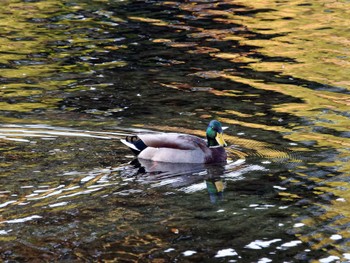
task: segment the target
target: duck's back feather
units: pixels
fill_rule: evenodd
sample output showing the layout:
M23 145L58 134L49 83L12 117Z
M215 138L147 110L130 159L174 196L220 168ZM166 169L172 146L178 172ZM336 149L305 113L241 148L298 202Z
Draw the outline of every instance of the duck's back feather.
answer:
M194 150L200 148L206 147L206 142L202 139L198 137L191 135L175 133L161 133L157 134L141 134L137 136L149 147L160 148L168 148L182 150Z

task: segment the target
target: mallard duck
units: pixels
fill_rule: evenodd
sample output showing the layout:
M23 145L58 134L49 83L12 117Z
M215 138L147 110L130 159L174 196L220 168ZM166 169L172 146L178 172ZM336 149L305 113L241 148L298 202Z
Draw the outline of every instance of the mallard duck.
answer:
M158 162L179 163L221 163L226 162L227 155L224 146L227 146L223 138L223 128L220 122L216 120L211 120L207 128L206 133L207 140L205 140L193 135L177 133L166 133L144 134L140 134L133 136L129 136L125 139L120 141L127 146L141 159L149 160Z

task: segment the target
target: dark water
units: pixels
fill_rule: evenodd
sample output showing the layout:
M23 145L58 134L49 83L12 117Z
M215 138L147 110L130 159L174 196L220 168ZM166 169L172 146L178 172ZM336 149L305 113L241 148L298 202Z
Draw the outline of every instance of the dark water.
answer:
M182 1L9 1L1 1L0 11L1 34L0 45L0 253L2 261L11 262L252 262L350 262L349 165L350 44L349 18L350 2L345 0L335 1ZM126 135L142 131L178 131L203 136L208 120L216 118L229 127L225 132L229 161L227 165L191 166L132 162L133 156L118 140Z

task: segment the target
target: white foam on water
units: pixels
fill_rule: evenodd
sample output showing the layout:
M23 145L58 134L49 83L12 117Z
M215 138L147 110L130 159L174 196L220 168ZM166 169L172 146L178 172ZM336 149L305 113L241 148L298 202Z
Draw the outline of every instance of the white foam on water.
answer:
M30 200L31 198L32 197L40 195L36 193L34 194L35 193L24 196ZM34 199L33 198L33 200L34 200Z
M260 259L259 259L258 263L265 263L272 262L272 260L268 258L262 258Z
M152 184L152 187L159 187L175 183L180 181L180 179L178 178L169 178L171 179L166 179L156 183Z
M243 174L253 171L262 171L266 170L265 168L259 165L250 165L250 166L240 169L236 171L230 172L224 175L226 179L237 179L235 180L242 178Z
M188 256L190 256L195 254L198 252L191 250L186 250L188 251L184 251L182 254L187 257Z
M38 197L33 197L27 199L29 200L38 200L43 199L56 195L60 194L64 191L62 190L56 190L58 191L54 191L46 195L40 196ZM35 196L35 195L37 196L37 194L33 194L29 196L26 197ZM46 190L45 192L47 192Z
M337 198L336 201L341 202L346 202L346 199L342 198Z
M192 193L196 192L201 191L207 188L207 186L205 182L201 182L201 183L191 185L187 187L184 187L178 190L185 192L186 193Z
M66 172L63 174L64 176L67 175L67 176L72 175L78 175L82 174L82 172L74 171L69 171L71 172Z
M245 161L245 159L239 159L230 164L230 166L237 166L243 164Z
M250 208L254 208L256 210L265 210L269 208L275 207L275 205L261 204L250 204L249 206Z
M24 189L34 188L34 186L30 185L26 186L22 186L19 188Z
M22 223L36 219L39 219L43 217L36 215L32 215L34 216L30 216L22 218L15 219L3 221L1 222L0 223L7 223L9 224Z
M337 261L340 259L338 256L328 256L330 257L320 259L319 262L322 263L328 263L332 262Z
M338 240L342 239L342 236L338 234L335 234L331 236L330 239L334 240Z
M230 248L226 249L219 250L215 256L217 258L232 256L238 256L238 254L234 249Z
M95 175L89 175L85 177L80 180L81 183L84 183L89 181L95 178Z
M278 190L286 190L287 188L279 186L274 186L272 187Z
M280 239L275 239L271 240L265 240L267 241L261 240L256 240L245 246L245 248L254 249L260 249L269 247L271 244L276 242L283 241Z
M292 226L295 228L297 228L305 226L305 224L303 223L297 223Z
M0 204L0 208L5 207L12 203L13 203L17 202L13 200L12 201L8 201L4 203Z
M37 193L44 193L50 190L51 189L44 189L42 190L35 190L32 192Z
M294 240L296 241L291 241L283 244L280 246L284 248L286 247L291 248L289 247L294 247L302 243L302 241L298 240Z
M11 141L24 142L30 142L30 140L24 139L16 138L2 137L2 139Z
M127 189L129 190L124 190L117 192L113 193L114 195L127 196L131 194L134 194L143 192L143 190L133 189Z
M0 230L0 235L6 235L10 232L13 230L7 230L9 231L4 230Z
M58 202L60 203L50 204L49 207L54 208L55 207L64 206L68 204L68 202Z

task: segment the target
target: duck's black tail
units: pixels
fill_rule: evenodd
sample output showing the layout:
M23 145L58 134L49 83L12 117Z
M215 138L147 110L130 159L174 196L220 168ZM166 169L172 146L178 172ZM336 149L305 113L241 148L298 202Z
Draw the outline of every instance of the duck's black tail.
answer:
M146 148L147 148L147 146L139 137L135 136L128 136L124 139L121 139L121 142L127 146L132 150L135 155L137 155Z

